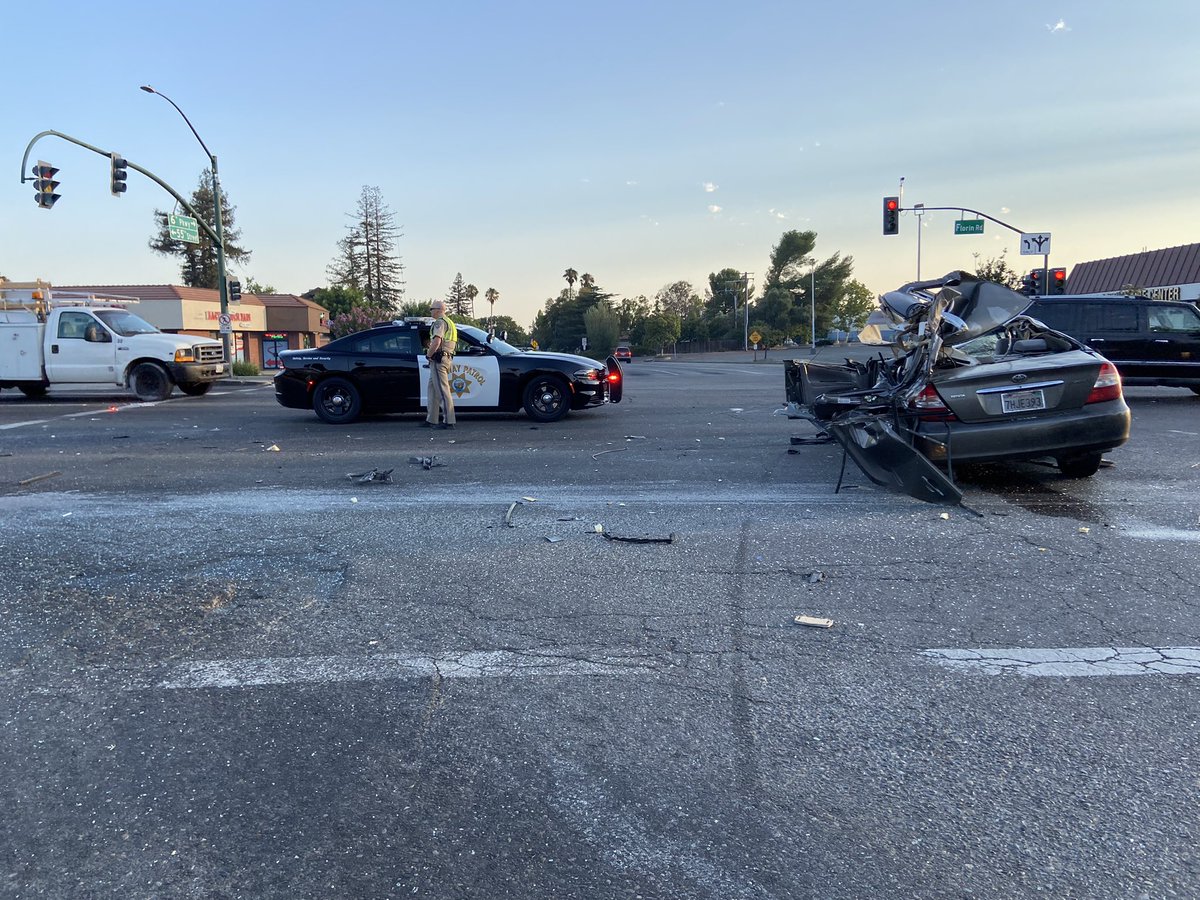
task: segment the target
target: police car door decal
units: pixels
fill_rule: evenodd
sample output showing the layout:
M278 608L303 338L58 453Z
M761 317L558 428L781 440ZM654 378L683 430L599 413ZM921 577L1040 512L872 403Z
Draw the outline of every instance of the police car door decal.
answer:
M450 376L450 385L456 409L478 407L497 407L499 402L499 386L500 382L498 358L491 355L480 356L460 354L455 357ZM429 364L423 361L421 365L421 407L428 408L428 388Z

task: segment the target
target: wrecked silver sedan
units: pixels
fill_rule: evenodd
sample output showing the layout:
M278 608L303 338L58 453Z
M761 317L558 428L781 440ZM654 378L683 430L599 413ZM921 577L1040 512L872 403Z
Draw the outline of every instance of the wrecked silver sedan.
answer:
M790 416L807 419L839 443L874 483L932 502L958 504L962 493L953 482L954 463L1052 458L1066 477L1091 477L1100 467L1103 453L1123 444L1129 436L1130 418L1117 369L1102 356L1071 337L1023 314L1030 298L963 272L953 272L939 280L911 283L885 295L859 339L882 347L876 358L834 365L794 360L786 366L785 384Z

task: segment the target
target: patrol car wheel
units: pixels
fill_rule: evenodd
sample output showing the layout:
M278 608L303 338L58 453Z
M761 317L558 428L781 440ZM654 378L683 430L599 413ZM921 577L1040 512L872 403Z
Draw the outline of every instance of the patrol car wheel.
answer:
M347 380L340 378L330 378L317 385L313 393L313 408L318 417L329 424L348 424L358 418L361 413L361 397L356 387Z
M537 376L529 382L524 391L523 405L528 416L535 421L546 423L557 421L566 415L570 406L570 391L563 379L553 376Z
M129 385L138 399L144 402L159 401L167 399L173 390L173 384L167 372L160 366L153 363L142 363L135 367L129 377Z

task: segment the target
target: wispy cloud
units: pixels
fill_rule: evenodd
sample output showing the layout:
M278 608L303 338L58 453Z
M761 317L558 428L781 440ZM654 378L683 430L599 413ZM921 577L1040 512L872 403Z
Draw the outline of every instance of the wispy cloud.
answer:
M712 182L704 182L702 185L704 191L710 193L714 192L719 188L716 184Z
M628 180L625 182L626 186L637 186L638 184L639 183L635 180Z
M1044 27L1052 34L1062 33L1072 30L1066 25L1065 20L1060 18L1053 26L1048 24Z
M789 217L783 212L773 208L768 210L768 213L777 219L785 220Z
M707 208L710 213L718 213L722 211L722 207L714 204L710 204Z

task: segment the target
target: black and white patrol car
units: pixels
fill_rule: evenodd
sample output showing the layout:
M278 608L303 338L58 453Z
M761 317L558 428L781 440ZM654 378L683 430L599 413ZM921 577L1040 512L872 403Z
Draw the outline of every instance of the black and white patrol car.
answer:
M428 363L424 357L432 319L406 319L384 324L337 339L322 347L282 351L279 356L283 370L274 377L275 398L283 407L313 410L321 420L333 424L348 424L364 413L397 413L425 411L427 404ZM560 353L523 351L473 326L458 325L458 343L450 378L456 412L524 412L536 422L554 422L572 411L621 401L624 376L620 365L612 355L603 363L584 357Z

